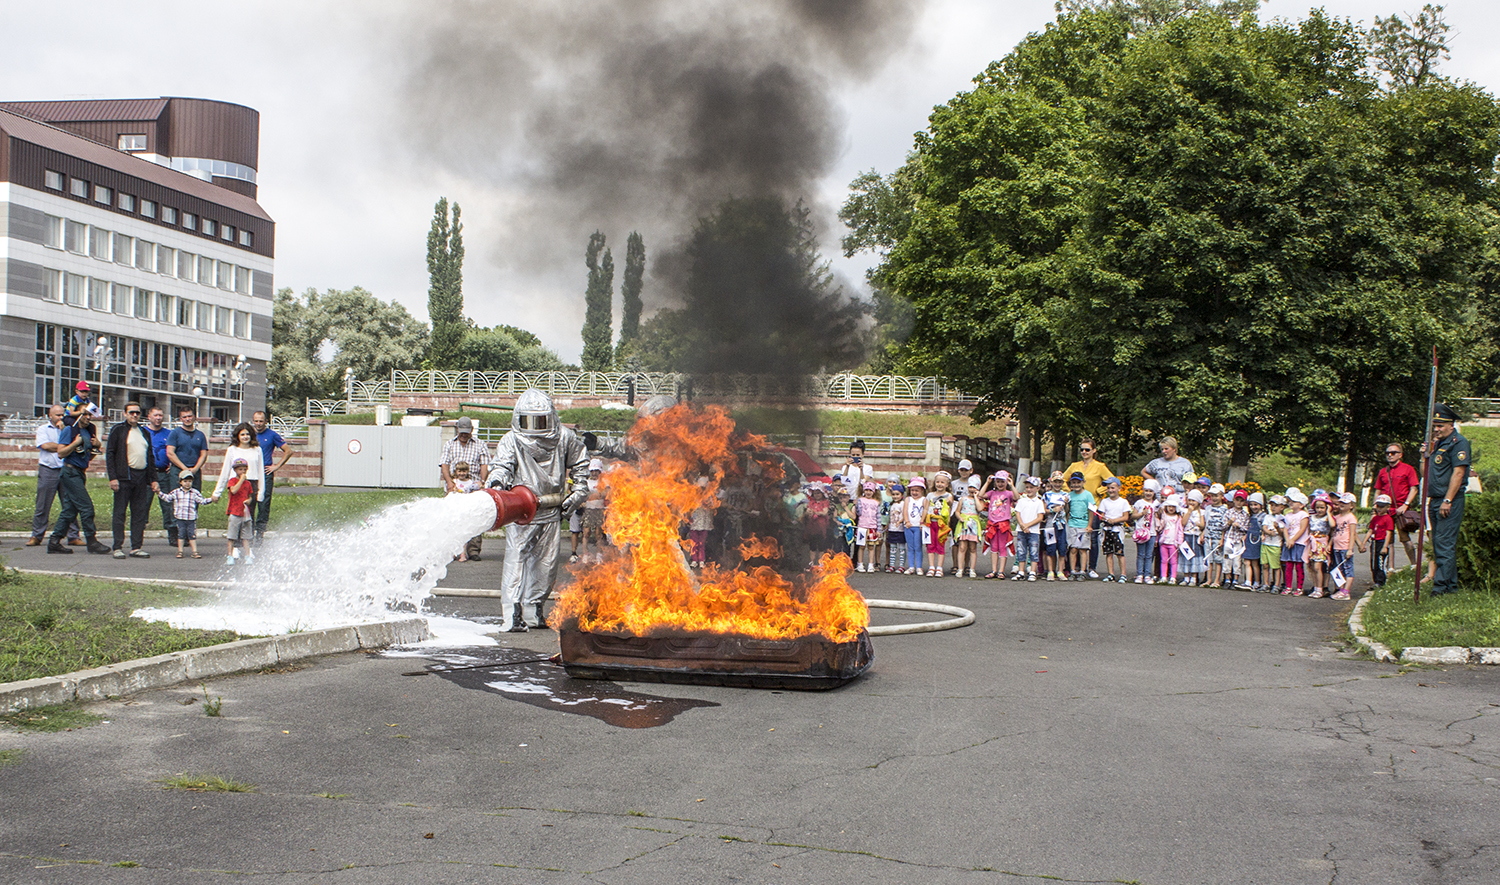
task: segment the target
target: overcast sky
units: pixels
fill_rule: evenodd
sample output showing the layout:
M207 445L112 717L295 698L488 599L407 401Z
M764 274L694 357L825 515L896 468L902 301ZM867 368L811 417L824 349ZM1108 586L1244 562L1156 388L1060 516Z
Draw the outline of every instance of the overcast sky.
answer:
M365 287L383 299L395 299L426 319L425 239L435 200L442 195L463 205L466 226L465 311L481 325L507 323L531 329L567 361L579 358L585 272L581 255L590 231L610 221L582 219L559 246L578 252L575 260L549 261L541 268L514 255L515 207L526 201L524 145L499 144L492 164L485 168L433 161L390 97L402 91L411 30L436 6L483 9L486 0L342 0L262 0L241 4L72 0L64 17L52 4L5 0L0 17L0 100L182 96L212 98L245 104L261 112L259 201L277 222L276 285L297 289ZM1052 0L910 0L919 10L908 40L882 53L877 64L827 81L842 121L842 150L808 198L825 213L843 200L848 182L863 169L890 171L901 163L932 107L966 88L974 75L1054 17ZM1440 70L1495 91L1500 87L1500 4L1492 0L1454 0L1446 4L1453 56ZM1363 20L1419 8L1416 2L1393 6L1374 0L1332 0L1321 5L1332 14ZM868 260L838 258L837 228L824 233L824 250L856 288ZM1300 18L1312 4L1291 0L1270 0L1261 18ZM626 230L606 230L622 265ZM656 242L647 229L648 260Z

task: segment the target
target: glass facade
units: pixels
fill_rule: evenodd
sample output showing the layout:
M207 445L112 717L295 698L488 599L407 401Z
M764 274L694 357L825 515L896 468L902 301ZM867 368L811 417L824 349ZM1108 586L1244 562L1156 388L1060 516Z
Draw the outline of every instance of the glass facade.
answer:
M242 387L233 371L236 356L37 322L34 362L35 393L34 416L43 417L50 406L71 398L78 380L87 380L91 385L114 389L105 401L132 399L163 405L173 395L190 400L194 387L203 388L204 408L214 415L234 413L231 405L242 397ZM96 356L96 347L102 342L106 348ZM126 390L123 399L117 394L120 389ZM229 402L208 403L210 399Z

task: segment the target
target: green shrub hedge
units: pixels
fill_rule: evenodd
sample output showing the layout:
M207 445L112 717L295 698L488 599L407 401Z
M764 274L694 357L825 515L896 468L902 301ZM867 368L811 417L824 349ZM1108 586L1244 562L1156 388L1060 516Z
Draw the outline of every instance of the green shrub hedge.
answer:
M1491 592L1500 591L1500 491L1488 491L1482 494L1467 496L1458 542L1458 564L1460 587Z

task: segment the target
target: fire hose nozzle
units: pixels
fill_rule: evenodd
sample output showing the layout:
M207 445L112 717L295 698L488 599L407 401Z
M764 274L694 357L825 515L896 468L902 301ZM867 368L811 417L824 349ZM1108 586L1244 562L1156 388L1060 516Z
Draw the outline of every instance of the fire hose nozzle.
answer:
M497 488L488 488L484 490L494 501L497 514L496 520L491 530L497 530L509 524L528 525L534 517L538 508L544 506L556 507L561 505L563 498L562 494L553 494L538 496L530 489L524 486L516 486L509 490Z

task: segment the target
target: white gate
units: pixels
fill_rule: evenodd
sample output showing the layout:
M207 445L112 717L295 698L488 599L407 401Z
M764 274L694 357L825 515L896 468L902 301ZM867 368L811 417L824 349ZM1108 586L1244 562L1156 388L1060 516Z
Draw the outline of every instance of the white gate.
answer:
M323 480L326 486L342 486L394 488L437 488L442 485L438 462L441 450L442 427L414 427L359 425L328 425L325 439Z

